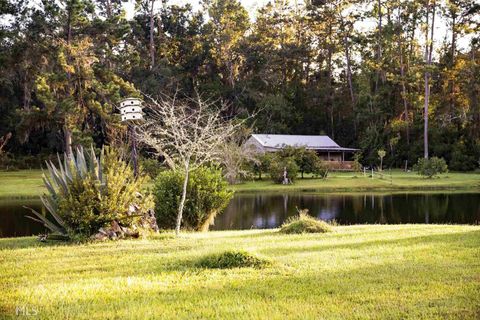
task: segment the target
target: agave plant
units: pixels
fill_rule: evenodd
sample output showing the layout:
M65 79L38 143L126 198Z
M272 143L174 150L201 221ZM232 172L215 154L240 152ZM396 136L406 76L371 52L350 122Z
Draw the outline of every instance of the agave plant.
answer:
M145 177L135 177L131 168L114 150L107 148L102 150L100 157L96 157L93 147L86 151L81 147L70 157L64 157L63 162L58 155L58 166L51 162L47 162L48 175L44 172L42 178L48 192L40 197L44 206L52 216L51 220L44 215L30 208L33 215L27 217L42 224L55 234L65 237L83 238L92 236L114 223L116 229L125 230L129 228L135 229L140 220L153 206L153 199L150 195L143 196L139 193L145 181Z
M48 191L48 194L43 194L40 198L44 206L55 220L51 222L46 216L29 207L24 207L31 211L35 216L25 216L46 226L45 227L58 236L68 238L67 226L64 221L58 213L58 201L60 197L66 197L69 192L69 186L73 181L75 176L84 178L89 172L103 185L105 185L104 177L102 173L102 167L94 152L93 145L88 152L84 152L83 147L78 147L75 154L70 157L65 156L63 162L57 153L58 163L58 167L51 161L46 161L49 177L43 171L42 176L43 182Z

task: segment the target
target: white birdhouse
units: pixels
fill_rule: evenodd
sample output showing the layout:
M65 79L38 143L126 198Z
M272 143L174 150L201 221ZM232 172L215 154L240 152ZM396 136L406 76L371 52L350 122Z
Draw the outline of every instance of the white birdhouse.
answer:
M142 107L141 105L142 101L140 99L134 98L128 98L120 102L120 109L121 117L122 121L134 120L138 120L143 119Z

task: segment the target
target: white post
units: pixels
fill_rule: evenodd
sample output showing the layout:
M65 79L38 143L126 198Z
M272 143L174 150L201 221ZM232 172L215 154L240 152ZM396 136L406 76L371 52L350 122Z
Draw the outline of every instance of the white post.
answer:
M289 182L287 176L287 169L288 168L284 167L283 180L282 184L288 184Z

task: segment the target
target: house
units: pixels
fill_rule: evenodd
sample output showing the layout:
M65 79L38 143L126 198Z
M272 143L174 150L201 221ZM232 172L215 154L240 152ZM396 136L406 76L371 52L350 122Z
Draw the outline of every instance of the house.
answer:
M325 161L330 161L333 169L335 168L348 170L351 165L351 161L345 161L350 158L359 149L341 147L329 137L325 135L290 135L268 134L252 134L252 136L247 140L246 145L256 149L259 153L271 152L275 152L287 146L296 147L304 147L310 150L315 150L320 158Z

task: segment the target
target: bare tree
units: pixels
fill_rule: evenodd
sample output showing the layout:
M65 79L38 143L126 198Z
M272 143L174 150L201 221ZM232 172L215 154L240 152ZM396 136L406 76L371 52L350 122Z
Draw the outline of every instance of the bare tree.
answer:
M226 143L221 146L222 151L220 160L223 166L224 176L230 184L236 184L242 177L246 177L248 174L243 167L248 162L256 164L260 164L258 157L258 151L253 146L244 144L251 133L250 128L245 130L237 130L236 134L231 137Z
M175 231L177 236L180 231L190 172L205 164L213 162L219 162L221 158L222 147L233 135L238 128L243 125L243 121L226 120L222 115L229 106L217 100L205 100L199 95L195 98L179 99L177 95L170 97L163 96L158 100L150 99L151 103L147 109L146 122L139 129L140 140L155 150L158 155L164 158L166 163L172 170L182 172L184 176L181 200L179 204Z

